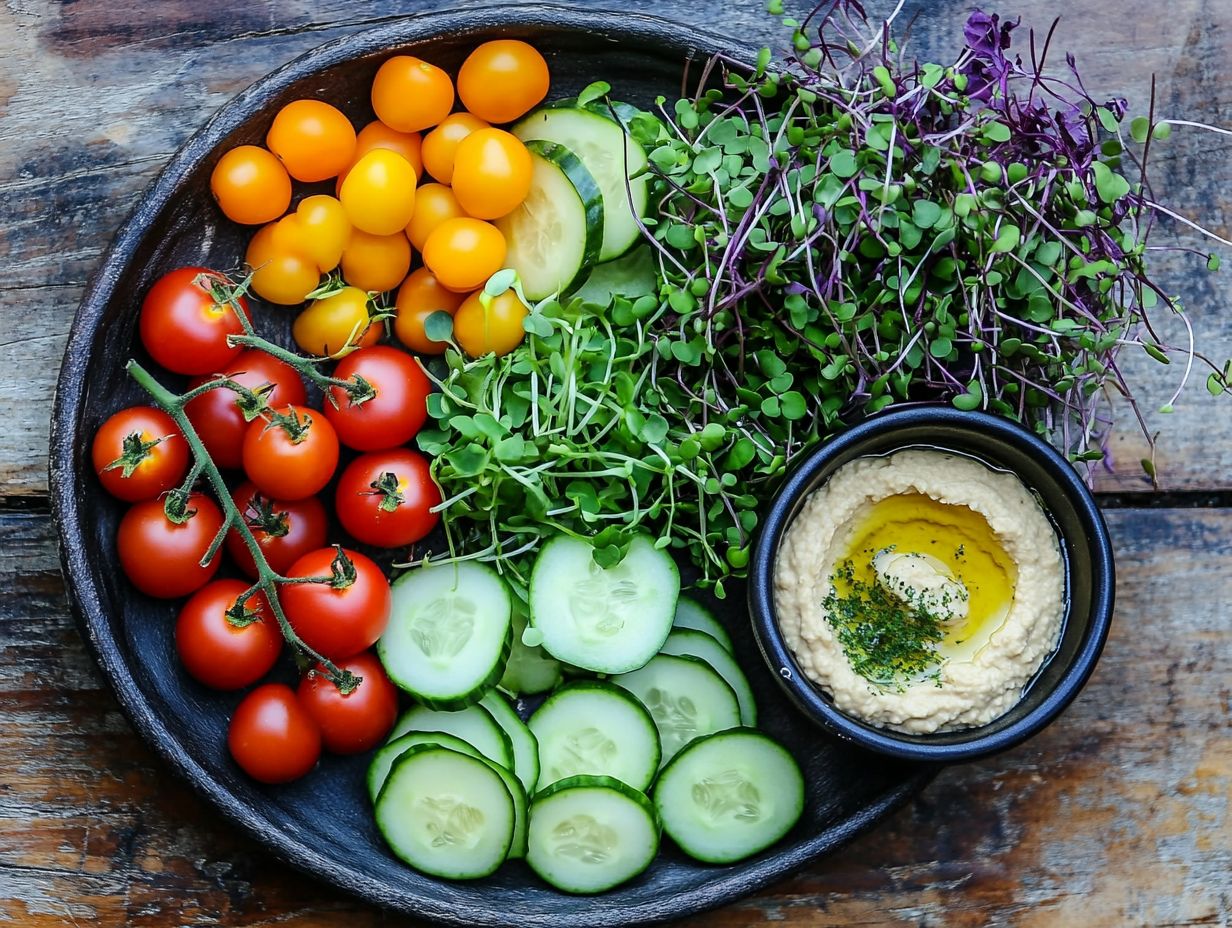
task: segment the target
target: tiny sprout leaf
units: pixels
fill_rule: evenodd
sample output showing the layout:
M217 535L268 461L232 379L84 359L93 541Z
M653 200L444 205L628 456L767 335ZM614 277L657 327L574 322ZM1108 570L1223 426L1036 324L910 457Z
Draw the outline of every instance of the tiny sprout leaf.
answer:
M611 85L604 81L595 81L582 90L578 95L577 100L577 105L581 107L600 99L610 93L611 89Z
M1133 141L1140 144L1144 143L1150 130L1149 120L1145 116L1135 117L1131 122L1130 127L1130 134Z
M1220 256L1212 252L1208 257L1206 264L1207 270L1214 272L1219 270L1221 266L1221 260Z
M442 310L430 313L424 322L424 331L427 338L433 341L451 341L453 332L453 316L447 312Z
M494 273L488 280L484 287L484 294L494 298L500 296L513 286L517 279L517 272L511 268L505 268Z
M1209 393L1213 396L1218 396L1225 392L1226 386L1217 373L1211 373L1206 380L1206 387Z
M1153 131L1153 136L1156 140L1163 141L1167 140L1172 133L1172 128L1170 124L1166 122L1161 122L1156 125Z

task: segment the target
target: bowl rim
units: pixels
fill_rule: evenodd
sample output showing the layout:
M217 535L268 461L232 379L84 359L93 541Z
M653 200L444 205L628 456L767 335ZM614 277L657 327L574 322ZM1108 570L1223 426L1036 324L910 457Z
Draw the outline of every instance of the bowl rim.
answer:
M902 759L941 763L971 760L1007 750L1025 741L1055 720L1080 692L1096 666L1110 629L1115 601L1115 563L1107 525L1091 491L1076 470L1055 447L1026 428L1010 420L981 411L966 411L939 404L887 408L816 448L794 470L773 501L762 524L750 564L748 594L755 636L771 672L804 715L835 735L882 754ZM867 441L908 426L942 425L990 434L1038 459L1072 500L1085 529L1083 539L1064 538L1070 543L1084 543L1091 550L1093 594L1089 626L1071 664L1036 707L1003 729L984 735L976 733L962 742L943 744L908 739L891 730L876 728L837 709L803 671L785 641L777 621L773 599L775 557L798 502L813 489L818 474L837 457L858 448Z
M349 862L326 856L314 842L283 829L255 806L236 797L197 762L157 714L126 663L123 647L109 627L100 586L96 582L83 544L83 507L92 476L80 467L78 437L88 369L100 331L104 313L131 254L186 180L230 132L263 113L269 99L299 80L359 56L395 50L443 35L503 29L541 28L593 37L597 42L610 35L643 48L675 49L685 58L721 53L741 62L751 54L738 41L698 26L647 14L611 9L582 9L550 3L516 3L499 7L417 12L322 43L264 75L226 102L177 149L136 201L87 284L73 321L53 399L49 452L48 485L67 597L83 638L131 724L171 769L231 822L284 863L375 905L452 926L499 925L571 926L577 924L577 912L503 912L456 895L455 884L437 880L443 892L434 896L372 878ZM922 764L893 788L877 796L851 816L813 835L793 849L739 867L717 868L680 903L677 895L641 900L622 907L592 905L585 910L587 925L617 926L679 918L732 902L784 877L861 834L924 788L936 776L937 768Z

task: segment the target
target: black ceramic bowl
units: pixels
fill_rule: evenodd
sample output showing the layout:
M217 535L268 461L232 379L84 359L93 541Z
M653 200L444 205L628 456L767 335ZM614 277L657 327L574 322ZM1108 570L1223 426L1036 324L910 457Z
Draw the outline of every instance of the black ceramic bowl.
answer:
M296 97L319 97L337 104L359 125L372 118L368 97L373 73L388 55L408 52L453 70L476 43L501 36L527 39L544 53L552 70L553 98L574 94L601 76L626 100L649 107L657 95L677 92L691 60L693 76L714 51L738 60L754 51L685 24L624 12L595 12L548 5L514 5L405 17L321 47L268 75L226 105L180 150L138 202L86 291L71 333L57 389L50 466L52 496L69 596L84 636L134 727L199 794L277 857L303 869L314 879L346 890L372 902L442 925L614 926L683 916L746 895L842 844L890 812L930 781L933 767L877 757L851 744L821 735L790 705L761 660L742 604L735 596L722 608L758 702L761 727L788 746L804 768L809 791L801 823L777 845L735 866L709 866L690 860L667 843L651 869L631 882L596 898L576 899L545 886L523 862L511 862L489 878L467 883L436 880L417 873L395 859L376 831L363 783L367 757L324 757L318 770L294 784L266 788L244 776L230 759L225 742L227 719L242 695L210 692L183 673L171 637L178 603L141 597L123 578L112 543L123 507L100 490L89 463L90 440L103 420L121 407L149 401L123 371L128 357L145 358L135 332L140 299L159 275L186 263L226 269L239 266L249 232L224 220L209 194L209 173L222 152L237 144L261 141L277 109ZM291 313L254 304L254 320L267 336L286 341ZM289 660L275 672L282 681L295 680Z
M1094 498L1073 467L1051 445L1014 423L987 414L964 412L948 407L924 406L894 410L872 417L816 450L794 471L767 513L750 567L749 600L757 640L776 679L800 710L827 730L864 747L893 757L947 763L989 755L1018 745L1054 720L1082 689L1100 656L1112 618L1115 584L1113 555L1106 526ZM1016 474L1038 497L1060 537L1065 567L1066 608L1060 642L1017 706L985 726L959 731L916 736L874 727L837 709L831 698L805 675L786 644L777 621L773 591L774 562L786 531L809 495L846 463L864 456L883 455L909 447L926 447L966 454Z

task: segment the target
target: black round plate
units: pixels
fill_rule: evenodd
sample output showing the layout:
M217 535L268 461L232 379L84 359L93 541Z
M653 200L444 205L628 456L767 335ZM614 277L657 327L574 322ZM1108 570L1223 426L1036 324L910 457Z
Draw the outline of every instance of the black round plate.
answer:
M730 620L740 659L757 693L764 728L788 745L804 767L810 794L803 820L780 844L739 865L716 867L694 863L668 845L650 870L632 883L596 898L580 900L546 887L519 861L476 883L450 883L422 876L395 860L376 831L361 780L367 758L325 758L316 772L289 787L265 788L242 775L227 755L224 731L238 695L220 696L196 684L178 667L171 634L177 604L144 598L125 582L112 543L122 507L100 490L89 465L90 438L104 419L122 406L147 401L123 371L129 357L143 357L135 332L141 297L158 275L185 263L232 269L241 261L248 232L224 220L209 195L209 172L220 153L237 144L261 141L276 110L291 99L310 95L330 100L358 121L371 119L367 89L379 63L393 52L410 52L453 70L476 42L506 36L528 39L549 58L555 97L575 93L596 78L611 82L617 96L648 106L657 94L676 95L691 61L693 75L714 51L746 60L749 50L685 25L623 12L586 12L544 4L414 16L325 45L265 77L225 106L177 152L122 226L77 312L58 384L52 428L50 478L64 571L82 632L135 728L209 801L278 857L319 879L377 904L438 922L461 925L619 925L684 916L743 896L833 849L868 827L922 788L936 768L884 759L824 735L787 703L758 653L743 606L743 590L732 591ZM290 313L273 308L259 313L268 331L285 337Z

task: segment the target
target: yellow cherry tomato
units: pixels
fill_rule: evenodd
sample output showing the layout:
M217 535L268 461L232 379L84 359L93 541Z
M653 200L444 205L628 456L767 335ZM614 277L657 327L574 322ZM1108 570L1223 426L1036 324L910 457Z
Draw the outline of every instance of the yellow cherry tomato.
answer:
M444 119L452 109L454 100L454 88L448 74L438 67L413 56L396 56L384 62L378 70L371 89L371 102L378 119L389 127L401 132L420 131L435 125Z
M291 176L299 181L314 182L334 177L347 168L355 158L356 133L348 118L334 106L319 100L301 99L287 104L276 115L266 137L266 145L283 163Z
M347 286L335 294L312 301L297 317L292 327L292 335L296 343L303 351L318 356L337 357L358 347L364 347L378 343L384 329L380 323L373 324L371 320L375 308L367 292L353 286Z
M423 166L421 153L422 139L418 132L403 133L390 128L378 120L374 120L358 132L354 156L351 162L343 172L339 174L336 189L340 191L341 185L352 166L371 150L382 149L392 151L406 159L411 165L415 172L417 180L422 176Z
M250 145L242 145L228 151L220 158L211 175L211 191L224 214L234 222L252 225L267 223L283 215L290 204L291 182L286 169L276 156L262 148Z
M327 195L315 195L306 198L298 205L295 216L302 231L302 251L316 263L321 272L328 272L337 267L352 233L352 225L340 201Z
M429 183L417 188L415 210L405 231L408 238L417 250L422 251L429 235L436 227L446 220L467 216L450 187L441 184Z
M454 162L457 148L461 141L473 132L488 127L488 123L468 113L455 113L448 116L422 140L422 156L424 167L432 177L443 184L451 183L454 167Z
M424 354L442 354L448 347L447 343L428 339L424 329L425 320L434 312L443 311L454 314L465 298L464 294L451 291L443 287L426 267L421 267L410 274L398 290L395 307L394 331L399 340L411 350Z
M526 42L505 39L483 43L471 52L459 71L457 85L458 93L467 110L492 123L508 123L520 117L546 97L549 87L549 71L543 56Z
M506 244L503 234L492 224L474 218L465 217L445 220L428 237L422 252L424 263L443 286L455 291L470 291L482 286L492 274L502 268L506 252Z
M487 128L474 131L459 143L455 156L452 186L460 204L470 216L482 219L494 219L506 215L522 203L531 189L532 159L524 144L512 134L500 129Z
M403 158L390 150L376 149L366 154L354 165L341 185L339 198L353 227L377 235L387 235L404 230L413 215L415 202L416 179L413 167Z
M406 276L410 266L412 253L410 243L402 232L391 235L374 235L355 228L341 259L342 276L346 282L365 291L384 292L398 286Z
M320 284L320 271L312 260L293 248L300 234L293 215L281 221L265 226L253 236L246 253L246 262L253 270L251 285L254 292L269 302L281 305L295 305L303 302L308 294Z
M498 296L486 300L482 290L468 296L454 315L454 339L467 355L477 357L493 352L498 356L506 354L518 346L524 338L523 320L528 316L529 309L511 288Z

